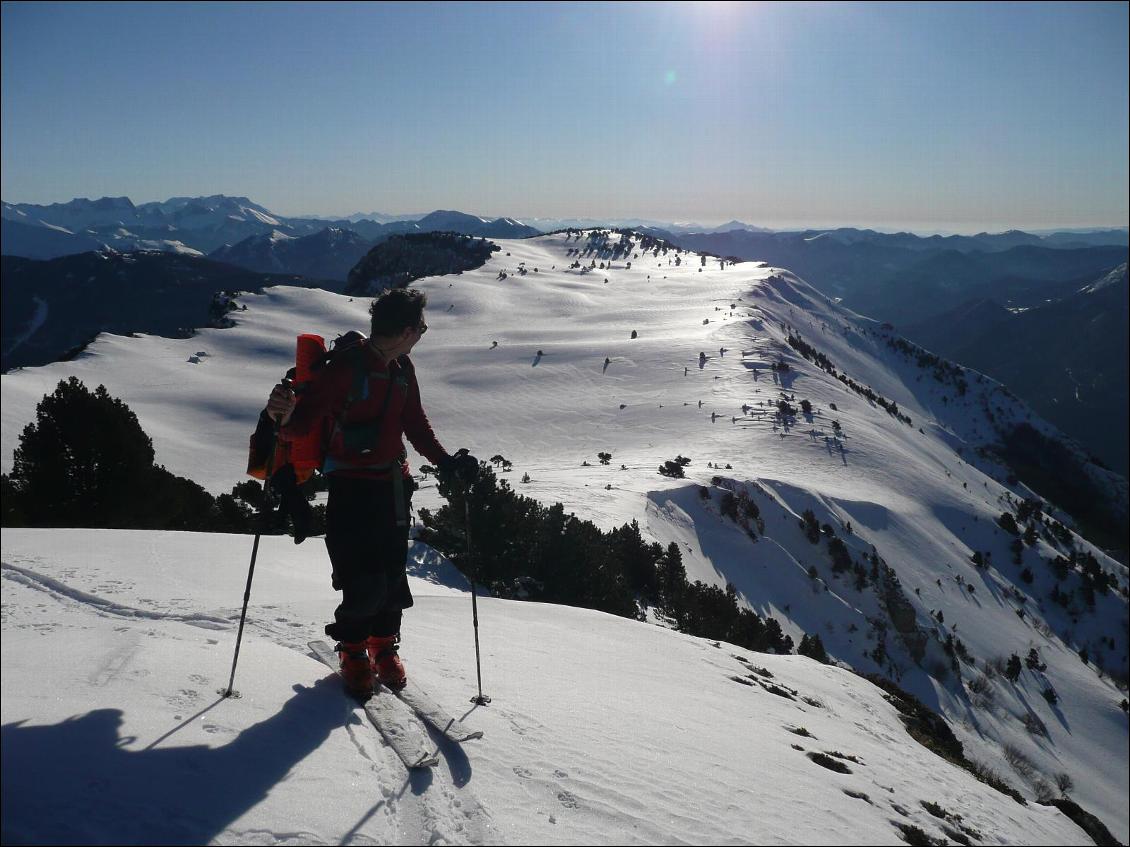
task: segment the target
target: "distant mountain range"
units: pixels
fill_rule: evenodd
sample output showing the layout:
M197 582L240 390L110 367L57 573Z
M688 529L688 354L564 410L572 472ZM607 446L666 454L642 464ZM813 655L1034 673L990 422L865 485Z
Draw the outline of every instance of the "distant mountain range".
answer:
M277 215L244 197L216 196L178 199L134 205L127 197L76 200L48 205L2 203L3 254L28 258L49 259L106 247L122 252L134 250L155 250L193 255L213 255L255 271L308 274L343 281L350 267L373 246L393 234L444 231L484 237L521 238L538 234L539 230L508 218L489 219L456 211L438 210L414 220L316 219L292 218ZM291 241L323 233L326 229L347 231L353 235L323 235L321 239L294 246ZM342 258L353 250L353 263Z
M825 231L762 233L735 231L720 233L668 233L664 236L687 249L767 263L792 270L826 295L840 300L855 311L895 323L918 320L923 314L951 308L996 288L1001 279L1014 278L1013 288L1019 292L1046 282L1098 275L1124 262L1130 236L1126 229L1087 233L1063 233L1041 236L1015 231L998 234L920 237L908 233L888 234L850 228Z
M291 273L314 279L341 282L345 280L351 268L379 241L365 237L352 230L335 227L328 227L311 235L291 236L276 228L269 233L251 236L233 246L226 245L212 252L209 258L251 270L268 273ZM339 291L339 285L322 286Z
M1084 232L1061 232L1039 235L1016 231L992 235L919 237L908 233L886 234L871 230L847 228L798 232L776 232L736 220L712 227L635 218L609 219L575 218L490 219L457 211L439 210L417 216L359 212L342 218L282 216L243 196L178 197L136 205L127 197L80 198L50 205L2 203L3 254L44 260L106 247L120 251L155 250L191 255L208 255L252 270L301 274L342 281L355 260L389 235L441 231L484 237L521 238L559 229L604 227L627 228L681 242L690 249L702 249L714 254L756 258L796 270L826 292L849 299L845 294L826 291L822 264L830 263L836 271L826 285L839 286L843 248L853 248L853 263L872 277L877 268L901 270L929 251L992 252L1024 246L1064 249L1129 244L1126 229ZM299 244L295 241L329 230L352 234L331 234Z
M904 334L944 357L962 363L1001 381L1045 418L1089 447L1108 467L1127 477L1130 466L1126 436L1130 350L1127 316L1130 312L1130 291L1126 262L1115 270L1058 298L1026 310L1010 311L987 299L973 302L918 324L905 326Z

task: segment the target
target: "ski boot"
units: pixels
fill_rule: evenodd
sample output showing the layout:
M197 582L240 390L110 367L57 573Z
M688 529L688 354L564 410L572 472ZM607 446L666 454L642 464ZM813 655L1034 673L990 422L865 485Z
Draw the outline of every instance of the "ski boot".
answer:
M365 698L373 694L374 688L373 672L370 663L365 642L359 642L347 643L343 642L336 645L340 660L341 675L349 692L356 697Z
M373 673L381 684L395 691L403 689L407 682L405 669L398 655L399 634L385 637L370 636L366 643Z

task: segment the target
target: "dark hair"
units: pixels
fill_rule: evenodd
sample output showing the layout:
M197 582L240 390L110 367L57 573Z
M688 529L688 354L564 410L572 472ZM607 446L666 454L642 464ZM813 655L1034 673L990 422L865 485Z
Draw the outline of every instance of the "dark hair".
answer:
M371 324L371 336L376 337L390 337L398 335L405 329L418 326L421 322L423 311L427 304L426 294L418 289L386 289L370 306Z

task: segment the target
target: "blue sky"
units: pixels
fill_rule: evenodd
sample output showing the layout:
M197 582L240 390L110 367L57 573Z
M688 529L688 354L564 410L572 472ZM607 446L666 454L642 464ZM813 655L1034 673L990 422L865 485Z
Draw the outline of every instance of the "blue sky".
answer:
M448 208L486 215L620 217L711 223L736 218L766 227L860 225L964 231L1127 224L1129 183L1128 3L1004 4L743 4L727 2L602 4L283 4L5 3L2 24L2 197L7 202L60 202L79 196L127 195L135 202L217 193L247 196L282 214L408 213Z

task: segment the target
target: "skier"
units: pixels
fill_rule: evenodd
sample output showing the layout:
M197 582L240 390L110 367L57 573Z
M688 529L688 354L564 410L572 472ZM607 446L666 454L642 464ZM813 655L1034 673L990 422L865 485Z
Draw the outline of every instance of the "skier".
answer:
M470 485L478 477L478 461L464 449L450 456L438 442L422 406L414 369L408 354L428 329L423 316L427 295L415 289L391 289L371 304L371 334L333 355L298 397L286 382L274 386L266 412L280 424L279 440L294 442L314 435L320 438L324 453L323 471L329 483L325 541L332 565L332 585L343 597L325 634L337 640L343 678L352 692L362 697L373 692L375 675L380 683L396 690L406 685L406 672L398 654L403 609L413 605L406 574L409 501L415 486L409 471L402 435L443 474Z

